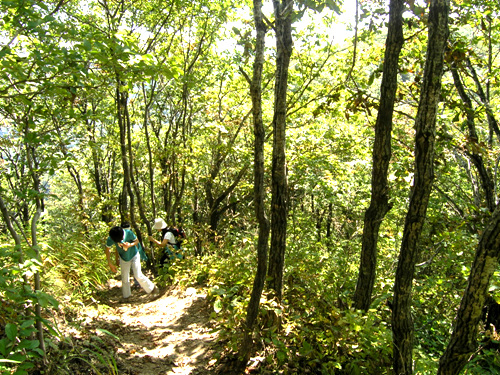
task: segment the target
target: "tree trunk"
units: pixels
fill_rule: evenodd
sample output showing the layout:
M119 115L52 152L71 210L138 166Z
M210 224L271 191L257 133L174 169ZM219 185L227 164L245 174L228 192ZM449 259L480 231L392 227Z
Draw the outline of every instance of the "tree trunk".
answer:
M83 226L84 233L88 235L88 224L90 223L90 219L85 210L84 199L84 194L82 181L80 173L78 169L71 163L67 163L66 168L68 172L72 178L75 184L78 194L78 214L80 218L79 222L80 221ZM65 159L69 159L67 150L66 146L62 140L61 131L60 127L57 123L57 119L53 118L53 122L58 125L55 129L60 139L59 146L61 152L64 156Z
M462 100L464 107L464 111L466 115L466 120L467 128L469 133L466 151L467 156L471 159L479 175L486 205L489 211L493 212L495 208L494 184L487 169L482 156L479 144L479 140L475 124L475 112L472 103L472 101L468 95L460 77L455 63L451 63L451 70L455 86Z
M433 0L430 5L428 46L423 80L419 105L415 125L416 129L415 140L415 167L414 184L411 193L408 211L406 217L394 288L394 296L392 316L394 374L412 374L412 354L414 331L411 315L411 293L415 266L418 254L418 243L425 219L434 176L434 154L436 115L441 89L441 80L444 62L444 53L448 36L448 26L449 0Z
M484 105L489 126L490 132L489 143L491 147L493 140L493 135L494 133L499 141L500 139L500 128L498 122L495 117L491 106L489 96L485 92L479 79L476 71L471 62L469 58L466 59L467 66L474 81L475 82L477 94L481 100L481 103ZM488 54L491 55L491 50ZM488 67L491 69L491 66ZM491 40L491 36L489 39Z
M333 219L333 203L330 202L328 206L328 214L326 226L326 238L329 239L330 239L331 235L331 230Z
M250 85L250 89L252 101L252 105L254 129L254 207L259 229L257 247L257 270L255 276L251 295L247 310L247 314L245 322L243 340L239 352L239 357L244 367L250 356L253 347L252 332L258 315L260 300L265 283L267 264L269 232L269 222L266 216L265 207L265 176L264 157L265 131L262 116L262 74L264 59L265 36L267 29L263 21L262 8L262 0L254 0L254 17L257 36L256 38L255 59L253 67L253 76Z
M193 211L192 215L194 240L195 248L195 255L200 257L203 253L202 241L202 230L203 226L200 213L199 202L198 183L194 175L192 175L193 197Z
M276 76L274 106L273 130L272 181L271 216L271 240L268 271L269 279L268 284L280 302L282 295L284 262L286 245L287 213L287 202L288 198L286 170L286 157L285 153L286 137L287 97L288 71L292 49L292 40L291 31L293 4L293 0L273 0L275 19L277 56L276 61Z
M148 236L153 235L151 222L147 218L144 207L141 193L135 176L134 165L134 156L131 135L131 122L127 103L125 103L123 110L124 115L123 119L127 137L127 144L130 184L129 194L131 195L131 202L135 202L132 198L134 194L136 199L140 218L146 226ZM139 225L136 223L134 212L131 212L131 223L139 241L144 249L145 247L142 232ZM150 251L151 258L148 258L147 263L148 269L156 275L156 270L154 267L154 251ZM131 203L131 211L133 211L133 206Z
M153 154L151 144L148 127L149 119L149 113L150 109L154 96L154 91L156 86L156 82L153 82L151 95L149 99L147 98L146 89L144 84L142 85L144 100L145 111L144 116L143 125L145 134L147 150L148 150L148 157L149 187L149 191L151 202L152 217L156 219L156 210L154 184Z
M214 199L213 192L213 186L212 181L218 173L211 176L207 181L205 185L205 189L207 198L207 201L209 205L209 215L208 222L212 241L215 241L215 237L220 219L224 212L226 212L232 205L230 204L224 205L221 207L222 203L234 190L237 186L245 174L248 169L250 165L247 162L240 170L234 180L232 184L229 186Z
M96 137L96 121L88 119L88 104L86 101L81 108L80 111L84 118L88 137L87 143L89 144L91 155L92 164L91 177L94 182L95 188L100 201L106 201L110 193L110 182L106 179L104 171L103 173L104 162L98 151L98 147ZM112 208L108 202L101 207L101 220L105 223L110 223L112 220L111 212ZM93 101L91 110L94 114L97 110L97 104ZM107 158L114 162L114 154Z
M476 350L477 346L476 338L480 319L487 295L491 278L497 268L500 254L500 206L497 206L480 238L476 251L476 255L470 273L467 287L465 291L454 323L454 327L450 342L440 360L438 375L458 375Z
M172 181L172 165L173 163L170 159L168 146L166 143L162 152L164 155L160 157L160 166L162 177L162 183L161 187L162 193L163 209L166 214L166 220L170 221L170 214L172 203L172 196L171 191L173 188L171 183ZM172 155L172 158L176 157ZM172 151L173 154L176 153Z
M117 114L120 136L120 145L121 157L123 172L123 186L120 211L122 221L135 221L134 214L134 210L135 206L134 197L131 185L130 170L130 164L129 164L127 148L128 143L127 138L126 113L126 109L128 101L128 96L127 92L121 92L120 88L122 83L117 73L116 82L116 94ZM128 202L128 197L130 200L130 207L127 207L126 202Z
M373 148L373 161L371 186L372 190L370 205L365 214L362 242L362 248L358 279L353 299L355 308L367 311L371 303L371 298L375 281L377 261L377 245L380 226L385 216L390 209L388 193L388 169L392 151L391 148L393 111L396 93L399 61L399 55L404 41L402 24L403 20L404 0L391 0L388 29L381 87L380 105L375 126L375 138Z
M35 254L37 261L41 262L37 239L37 223L44 209L43 196L40 190L40 177L38 173L39 169L34 146L26 145L27 162L29 170L33 183L33 191L36 192L35 199L35 204L36 210L32 218L31 225L31 247ZM44 361L46 354L42 317L42 307L38 301L35 305L35 309L37 334L37 338L39 341L40 349L43 353ZM34 275L34 289L35 293L41 291L41 283L40 272L38 269ZM29 131L29 123L33 122L26 119L25 134L28 135Z

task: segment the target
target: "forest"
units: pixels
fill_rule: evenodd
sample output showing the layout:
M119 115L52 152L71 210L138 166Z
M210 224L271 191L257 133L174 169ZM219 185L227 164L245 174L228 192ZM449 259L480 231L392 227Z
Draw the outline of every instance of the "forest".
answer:
M253 1L203 0L1 0L0 7L0 374L128 374L117 365L115 332L107 330L84 347L62 327L83 330L79 317L84 309L104 310L101 296L109 280L120 276L108 267L105 250L109 229L128 221L149 259L142 264L143 272L163 290L197 290L206 294L211 328L219 337L211 366L199 374L500 374L500 2L496 0L291 0ZM162 250L149 237L159 238L154 223L157 218L184 230L183 257L161 267Z

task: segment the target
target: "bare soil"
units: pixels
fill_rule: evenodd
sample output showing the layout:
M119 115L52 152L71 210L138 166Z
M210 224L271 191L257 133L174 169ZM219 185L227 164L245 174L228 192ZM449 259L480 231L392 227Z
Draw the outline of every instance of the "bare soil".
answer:
M123 303L121 291L121 281L110 279L93 308L82 307L80 319L85 330L95 332L108 347L111 342L115 351L114 355L119 374L142 375L168 375L172 374L195 375L204 375L214 373L213 367L216 361L214 355L216 348L217 335L212 331L210 321L210 307L203 292L194 288L183 290L179 288L168 288L153 300L140 288L132 290L132 296ZM74 337L78 332L70 332Z

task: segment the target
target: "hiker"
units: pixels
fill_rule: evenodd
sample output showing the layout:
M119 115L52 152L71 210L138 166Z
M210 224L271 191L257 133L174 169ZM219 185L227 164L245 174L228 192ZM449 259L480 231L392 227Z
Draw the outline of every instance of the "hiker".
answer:
M142 261L146 261L149 259L148 258L141 244L139 244L139 248L140 260ZM131 230L131 226L129 222L125 221L120 225L123 229L127 229ZM134 283L132 287L134 289L139 289L140 287L140 285L136 278L134 276Z
M163 219L157 218L154 223L153 229L160 231L162 240L161 242L157 240L152 236L149 237L149 240L159 247L164 248L164 251L160 260L160 264L164 265L168 261L175 259L175 258L182 259L183 257L180 244L175 234L181 232L176 228L169 228Z
M118 226L114 226L109 232L109 236L106 242L106 255L109 266L112 272L116 272L119 264L121 268L122 290L123 299L129 298L131 294L130 278L130 270L132 267L133 276L148 295L154 296L159 295L159 291L155 284L148 279L141 271L140 254L139 255L141 246L137 237L130 229L124 229ZM115 261L116 267L111 261L110 248L115 245Z

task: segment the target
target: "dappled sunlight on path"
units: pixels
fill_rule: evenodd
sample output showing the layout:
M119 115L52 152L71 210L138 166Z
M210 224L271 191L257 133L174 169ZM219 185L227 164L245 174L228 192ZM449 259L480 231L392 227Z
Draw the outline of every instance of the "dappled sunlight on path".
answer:
M193 288L189 288L185 291L177 289L169 290L155 300L149 301L147 295L141 290L135 289L126 303L119 303L121 297L120 282L112 279L108 283L108 290L102 293L99 303L110 307L101 310L88 324L97 329L106 330L120 338L117 346L118 369L120 374L149 375L186 374L184 375L210 374L209 365L215 362L213 358L214 345L216 341L216 334L211 332L209 320L210 311L205 296ZM104 332L100 336L107 336Z

